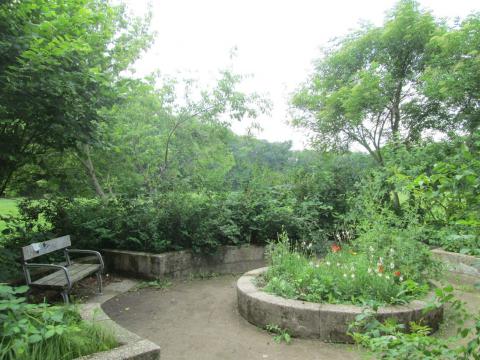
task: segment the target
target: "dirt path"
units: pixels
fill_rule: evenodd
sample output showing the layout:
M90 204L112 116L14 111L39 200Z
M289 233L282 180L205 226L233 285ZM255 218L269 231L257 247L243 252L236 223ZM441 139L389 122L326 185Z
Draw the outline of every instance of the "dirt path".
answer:
M222 276L216 278L174 282L172 286L165 290L145 289L124 294L105 303L103 307L110 317L126 328L160 345L162 349L161 360L244 360L255 359L284 360L361 359L358 349L354 346L324 343L319 341L295 339L290 345L275 343L268 333L250 324L239 315L236 308L236 297L235 284L238 276Z

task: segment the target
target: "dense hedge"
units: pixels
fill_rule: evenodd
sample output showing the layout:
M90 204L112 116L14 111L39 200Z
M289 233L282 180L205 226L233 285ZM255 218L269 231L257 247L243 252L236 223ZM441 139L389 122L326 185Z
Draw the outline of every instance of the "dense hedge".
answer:
M68 199L62 198L24 202L20 205L23 224L27 224L37 235L42 234L46 237L67 234L71 235L76 246L95 248L111 247L116 248L159 252L189 248L195 251L212 252L220 245L249 243L262 244L276 237L284 229L295 239L308 237L313 230L319 231L322 214L326 226L330 221L330 207L318 201L298 202L288 187L274 187L263 190L209 194L203 193L168 193L154 198L118 199L103 202L98 199ZM312 224L306 224L314 220L317 225L315 230ZM308 213L315 215L315 219L308 218Z
M213 253L220 245L264 244L273 239L284 230L288 232L292 239L313 242L317 249L323 248L325 242L335 231L334 207L318 198L298 199L290 186L277 186L260 189L220 193L185 193L173 192L154 197L129 199L121 197L104 202L98 199L88 199L82 198L72 199L60 198L22 201L19 206L21 216L10 220L4 243L5 264L18 264L19 248L25 244L67 234L71 234L74 247L95 249L110 248L157 252L173 250L188 249L198 252Z

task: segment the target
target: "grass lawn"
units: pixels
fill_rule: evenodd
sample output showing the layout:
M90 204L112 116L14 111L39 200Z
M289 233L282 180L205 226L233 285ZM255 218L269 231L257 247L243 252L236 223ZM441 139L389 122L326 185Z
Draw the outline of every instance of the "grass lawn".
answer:
M18 200L16 199L2 199L4 198L0 199L0 215L18 215L18 211L17 204ZM4 228L5 224L4 222L0 220L0 233Z

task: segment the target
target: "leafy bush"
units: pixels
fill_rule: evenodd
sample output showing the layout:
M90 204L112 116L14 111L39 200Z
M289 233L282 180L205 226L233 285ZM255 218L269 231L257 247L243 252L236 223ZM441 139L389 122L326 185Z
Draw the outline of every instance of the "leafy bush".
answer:
M365 347L371 351L379 358L387 360L404 360L417 359L421 360L432 359L480 359L480 313L476 318L474 328L465 327L464 322L471 315L467 313L462 303L453 297L453 287L436 288L436 303L431 305L431 307L449 303L459 326L457 336L446 339L430 336L431 329L427 326L411 322L409 326L409 332L406 332L406 325L396 323L395 319L389 319L382 323L376 319L376 308L366 308L362 314L358 315L354 323L350 325L349 331L356 343ZM466 345L457 345L459 340L470 338Z
M301 239L311 244L318 253L325 253L327 249L325 245L326 241L349 239L354 235L350 226L345 226L345 216L353 206L349 198L356 197L361 189L356 185L376 167L368 155L357 153L348 153L344 155L320 153L306 151L299 155L297 167L293 174L293 183L292 190L297 200L296 214L302 223L302 230ZM294 235L289 231L290 238Z
M153 198L117 198L105 202L98 199L72 199L58 198L45 200L25 201L20 207L21 217L8 222L6 248L18 249L19 246L57 236L70 234L75 246L95 249L110 247L121 249L160 252L171 250L190 249L199 252L214 252L220 245L257 244L265 244L269 239L274 238L284 227L298 240L305 234L304 219L296 213L299 207L289 188L285 186L271 187L271 188L222 193L191 193L169 192Z
M0 284L0 326L1 330L0 341L0 359L10 360L65 360L72 359L97 352L109 350L118 344L111 333L93 323L89 323L82 320L79 314L73 307L59 306L51 306L45 303L41 304L28 304L22 296L29 288L25 287L14 288Z
M385 148L385 167L372 172L356 184L357 190L349 196L349 210L344 218L356 231L357 235L370 230L379 225L392 228L417 228L424 234L415 238L427 244L444 247L446 249L473 255L480 253L480 225L478 215L480 211L480 179L477 175L480 171L479 152L480 154L480 132L468 137L455 137L443 142L435 142L406 147L399 144L394 151ZM398 197L400 209L394 209L392 205L395 193Z
M321 261L310 255L301 249L293 249L285 232L277 243L271 244L269 252L270 266L263 278L264 290L280 296L314 302L365 304L366 303L389 304L400 304L425 295L429 288L428 280L435 267L434 262L427 256L428 252L417 242L406 237L396 239L382 246L362 239L361 246L353 247L333 245L330 253Z
M445 236L441 239L440 244L445 250L459 253L464 254L476 256L480 256L480 237L470 234L460 235L455 233L453 234L449 234Z
M443 142L429 143L408 148L399 146L395 152L387 152L386 168L381 172L374 172L370 179L365 178L360 185L359 196L352 198L352 210L347 218L364 229L368 229L380 221L389 226L404 227L415 225L423 229L428 235L419 240L432 245L440 246L448 250L474 255L480 254L480 224L478 216L480 209L480 179L477 175L480 171L480 133L476 132L469 137L455 137ZM393 213L387 206L392 195L392 188L400 197L401 212Z

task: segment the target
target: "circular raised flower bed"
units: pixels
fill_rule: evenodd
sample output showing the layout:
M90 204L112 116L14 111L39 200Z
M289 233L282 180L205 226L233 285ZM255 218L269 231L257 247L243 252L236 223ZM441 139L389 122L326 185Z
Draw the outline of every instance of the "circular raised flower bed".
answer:
M263 327L269 324L274 324L286 330L293 336L305 338L314 338L329 342L352 343L352 339L347 333L349 324L354 321L356 316L362 313L363 308L355 305L323 304L288 299L266 293L257 287L254 282L255 278L265 272L267 267L245 273L237 282L237 288L238 308L241 315L248 321L256 326ZM401 323L407 324L412 321L421 322L429 326L435 331L443 318L443 308L438 308L424 315L423 310L427 305L426 301L415 300L406 305L398 306L386 306L378 309L378 320L382 321L388 318L394 317Z

